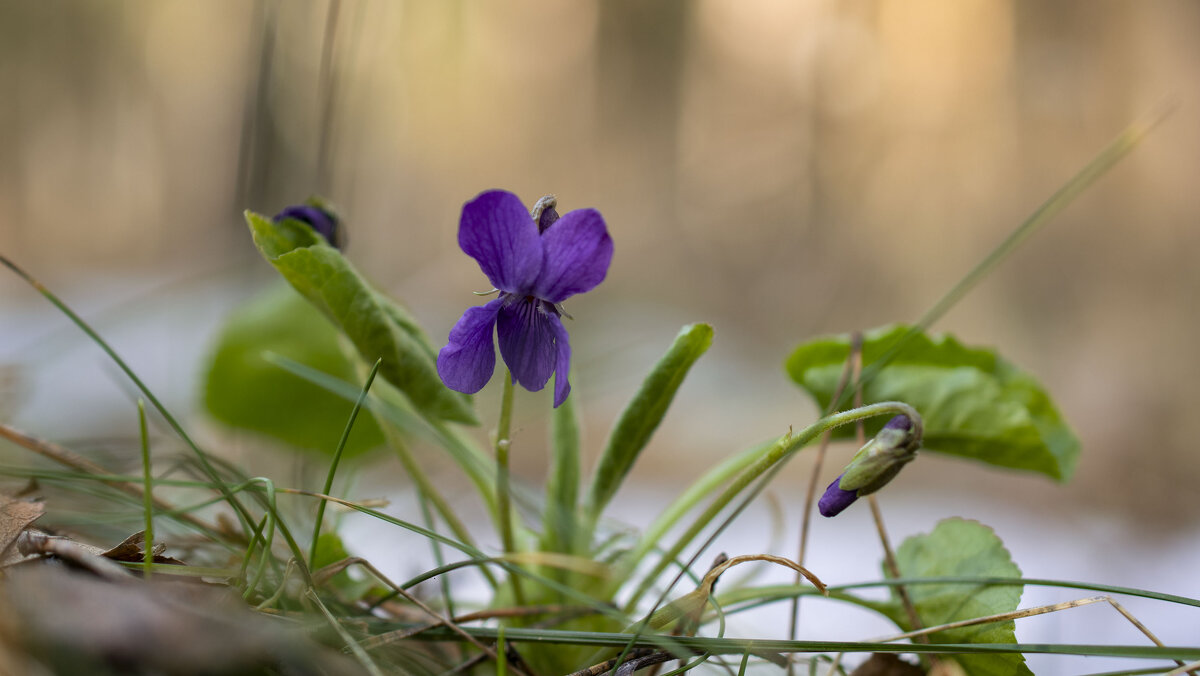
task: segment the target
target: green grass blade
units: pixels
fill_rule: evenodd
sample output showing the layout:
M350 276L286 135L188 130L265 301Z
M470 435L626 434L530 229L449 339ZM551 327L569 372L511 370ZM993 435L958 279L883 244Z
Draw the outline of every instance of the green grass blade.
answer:
M322 493L331 494L334 479L342 454L355 422L379 369L382 359L377 359L367 377L360 394L351 411L350 415L332 458ZM326 501L319 501L316 515L308 560L311 568L316 559L318 541L326 505Z
M137 404L138 408L139 430L141 445L141 457L143 469L143 499L144 521L143 542L144 556L143 577L148 580L152 577L152 566L154 561L153 496L153 487L149 446L149 442L144 400L139 398Z
M710 652L715 655L741 654L745 652L806 653L828 652L857 653L980 654L1009 654L1014 653L1166 660L1200 660L1200 646L1179 646L1017 643L930 644L723 638L693 637L670 637L671 641L686 651ZM621 647L633 641L636 647L657 647L664 637L636 634L514 628L510 627L505 630L506 641L605 647ZM465 631L480 639L495 640L499 632L496 628L463 627ZM447 640L453 636L449 631L439 628L430 630L420 635L423 640Z
M1171 110L1166 108L1146 119L1130 125L1105 147L1087 164L1044 202L1004 240L926 311L910 328L908 333L877 361L865 368L859 379L859 383L868 383L900 351L910 338L927 329L944 315L1022 243L1061 212L1098 179L1109 171L1135 147ZM836 408L840 409L848 403L857 388L847 388L839 399Z

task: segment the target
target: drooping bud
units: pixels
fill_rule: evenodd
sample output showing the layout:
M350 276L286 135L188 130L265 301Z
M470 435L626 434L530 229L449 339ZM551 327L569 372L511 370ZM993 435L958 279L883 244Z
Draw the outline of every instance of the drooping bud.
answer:
M331 245L339 249L343 248L345 244L344 229L340 225L337 215L323 202L315 198L311 198L304 204L286 207L273 217L273 221L278 222L289 218L301 221L309 225Z
M827 488L825 492L818 502L819 511L823 516L831 517L836 515L845 509L857 499L858 495L856 491L844 490L839 487L839 483L844 475L839 475Z
M921 431L908 416L901 414L892 418L879 433L858 451L841 475L828 487L818 504L821 514L830 518L844 510L859 497L873 493L881 489L896 476L904 465L914 459L921 442Z

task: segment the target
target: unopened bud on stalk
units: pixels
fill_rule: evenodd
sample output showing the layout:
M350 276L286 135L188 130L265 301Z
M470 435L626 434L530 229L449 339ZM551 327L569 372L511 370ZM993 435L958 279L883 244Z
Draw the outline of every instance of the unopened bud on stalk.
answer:
M832 517L844 510L858 498L880 490L897 475L902 467L913 459L921 443L921 433L908 416L901 414L892 418L877 435L858 451L841 475L831 483L818 503L819 511L823 516Z
M340 225L338 217L328 205L316 198L311 198L306 203L287 207L274 216L273 221L278 222L289 218L303 222L309 225L331 245L339 249L343 248L345 243L344 230Z

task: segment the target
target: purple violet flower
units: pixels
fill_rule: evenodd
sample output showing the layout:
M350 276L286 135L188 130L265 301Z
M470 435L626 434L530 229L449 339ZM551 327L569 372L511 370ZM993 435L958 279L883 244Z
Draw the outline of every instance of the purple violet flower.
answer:
M603 218L595 209L574 210L557 219L552 204L542 211L537 223L517 196L504 190L485 191L464 205L458 233L459 248L476 260L500 296L482 306L470 307L450 331L448 343L438 354L437 369L444 383L453 390L470 394L479 391L492 377L496 360L492 336L495 325L500 352L515 381L530 391L542 390L552 374L556 375L554 407L561 405L569 393L570 348L568 335L561 321L561 303L570 296L591 290L605 278L614 249Z
M289 218L303 222L309 225L331 245L337 248L342 248L341 234L337 217L331 211L316 205L308 203L286 207L272 218L273 222L279 222Z

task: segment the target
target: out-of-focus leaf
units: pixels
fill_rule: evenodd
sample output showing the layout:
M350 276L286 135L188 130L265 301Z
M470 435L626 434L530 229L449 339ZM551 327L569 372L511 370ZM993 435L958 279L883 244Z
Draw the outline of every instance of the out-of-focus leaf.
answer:
M624 410L614 427L598 464L585 505L585 512L596 518L616 492L665 415L676 393L692 365L712 345L713 331L710 325L699 323L683 327L668 351L645 380L640 389Z
M264 357L270 353L280 354L340 380L356 378L354 365L339 346L337 330L310 304L285 283L274 286L236 311L219 335L205 378L204 405L216 419L228 425L264 434L294 446L333 454L353 404L281 368ZM361 416L347 442L345 453L355 455L383 444L382 433L372 417Z
M374 290L345 258L306 224L290 218L277 222L248 211L246 218L260 252L290 284L336 325L350 340L366 364L382 358L379 374L405 394L420 411L437 418L473 424L477 422L468 397L445 387L436 371L436 356L427 338L407 312Z
M940 521L931 533L907 538L895 552L900 574L903 578L939 577L1021 577L1021 572L1000 539L992 529L977 522L958 518ZM1014 611L1018 607L1023 587L1015 585L994 586L965 584L908 585L907 590L924 627L928 627ZM1025 665L1024 655L1017 653L954 656L969 676L1023 676L1033 674ZM930 634L931 643L1016 643L1014 621L958 628ZM907 615L893 591L893 601L876 606L906 631L912 629Z
M1073 474L1080 448L1078 440L1062 419L1047 393L1033 378L988 349L966 347L950 336L930 336L919 332L912 335L864 387L864 404L898 399L915 407L924 419L924 448L935 451L962 456L1000 466L1038 472L1064 482ZM798 346L785 364L792 379L816 399L822 409L829 405L850 349L850 335L821 338ZM889 354L910 329L899 324L872 332L863 339L864 369ZM883 423L882 419L868 423L868 436L876 433ZM848 426L837 433L842 436L854 433Z

